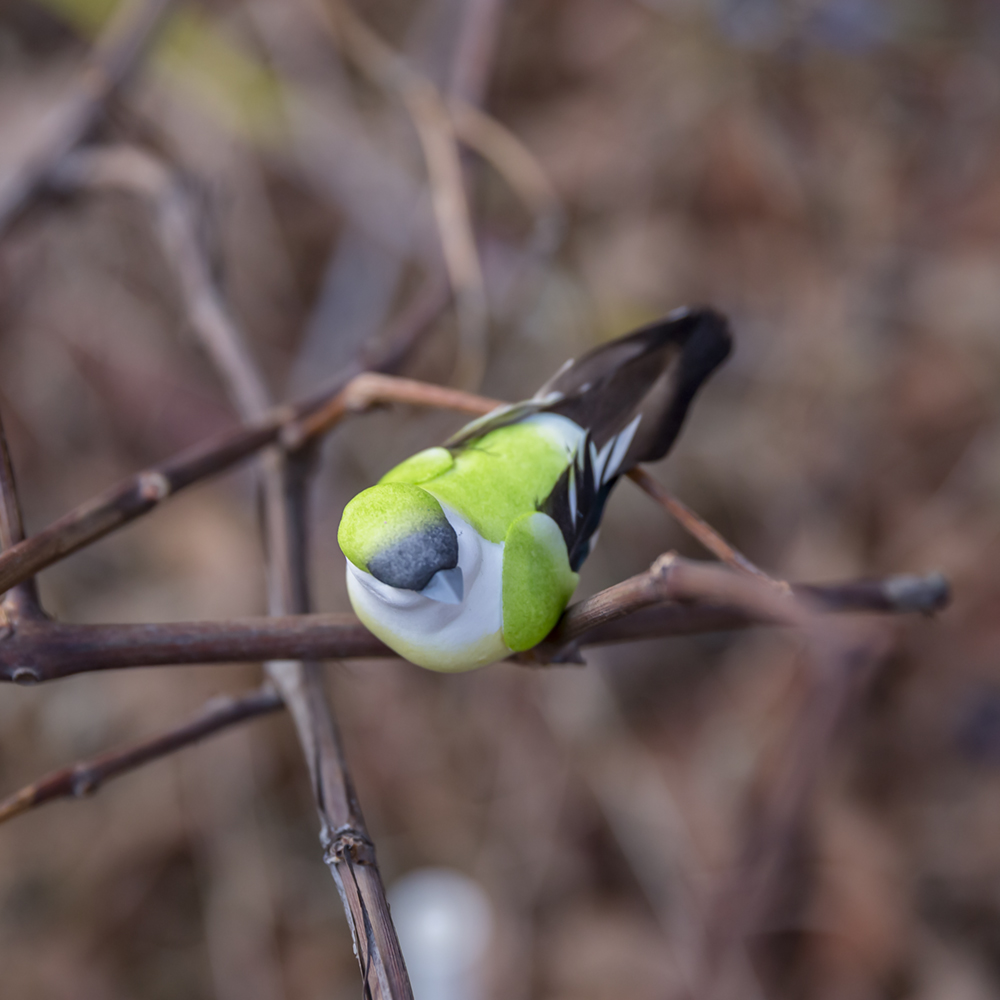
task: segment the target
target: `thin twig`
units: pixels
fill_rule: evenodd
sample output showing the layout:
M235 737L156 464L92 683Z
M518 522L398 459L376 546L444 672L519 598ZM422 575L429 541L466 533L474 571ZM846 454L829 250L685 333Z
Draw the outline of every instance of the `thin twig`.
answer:
M273 688L267 686L245 696L213 698L189 721L147 740L79 762L46 775L0 802L0 824L23 812L59 798L77 798L93 793L107 781L169 755L239 723L281 709L283 705L282 699Z
M613 623L641 609L670 602L699 601L707 605L734 608L755 619L793 625L804 625L804 615L799 602L773 592L765 596L756 581L717 566L683 559L671 552L660 556L647 571L614 585L591 598L569 608L545 642L545 646L560 650L572 646L590 631Z
M29 205L34 197L48 182L51 173L78 144L86 139L100 118L110 99L126 84L141 62L172 4L172 0L127 0L118 6L96 43L76 82L62 104L51 112L44 131L31 151L21 163L0 180L0 234Z
M0 414L0 554L23 540L24 536L22 514L11 460L2 419ZM0 603L0 635L21 619L39 619L45 617L40 604L36 582L33 577L23 581L5 595Z
M90 671L174 664L264 661L273 658L310 660L396 657L351 614L302 614L217 621L134 624L76 624L26 621L0 643L0 681L35 684ZM675 558L570 607L547 639L532 651L534 662L557 662L567 649L649 638L736 629L780 619L772 609L747 608L739 591L735 598L720 588L722 584L755 582L715 564L703 564ZM925 613L947 604L947 588L939 574L924 578L891 578L887 580L792 588L817 609L836 612ZM684 579L698 568L713 572L711 601L701 592L700 603L684 603Z
M329 431L348 415L366 412L374 406L388 401L446 409L477 415L485 415L504 403L460 390L437 386L414 380L372 373L365 373L357 377L340 393L329 402L299 422L283 439L286 447L295 448L303 441L315 438Z
M302 448L310 439L299 425L326 404L343 416L362 411L357 404L349 408L335 402L339 393L351 394L352 377L367 380L370 374L356 375L353 367L328 387L299 403L272 409L261 418L219 435L126 479L75 508L45 528L0 554L0 593L155 508L161 502L190 485L228 469L278 441L288 448ZM368 407L396 401L395 384L401 385L399 396L406 403L434 406L450 406L453 399L457 409L477 413L493 408L493 402L442 387L384 376L381 395L369 394ZM328 415L320 430L327 431L335 424L337 419Z
M636 467L627 473L628 477L650 496L659 503L694 537L720 560L735 569L777 586L786 586L758 567L728 542L703 519L668 491L641 467Z

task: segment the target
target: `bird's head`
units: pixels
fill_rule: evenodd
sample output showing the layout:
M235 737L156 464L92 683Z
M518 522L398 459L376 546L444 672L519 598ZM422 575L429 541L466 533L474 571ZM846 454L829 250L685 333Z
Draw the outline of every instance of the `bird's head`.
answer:
M345 509L338 532L338 542L347 559L356 567L387 586L399 590L418 592L437 601L459 603L463 595L462 571L459 567L459 543L455 530L449 522L438 500L419 486L389 482L370 487L352 499Z

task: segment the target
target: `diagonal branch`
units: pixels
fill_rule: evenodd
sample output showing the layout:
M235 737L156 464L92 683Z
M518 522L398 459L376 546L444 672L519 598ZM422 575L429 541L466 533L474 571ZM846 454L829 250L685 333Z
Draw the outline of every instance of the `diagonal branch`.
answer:
M13 469L2 420L0 415L0 554L23 540L24 536L22 516ZM7 593L0 602L0 637L9 626L8 621L15 623L21 619L37 619L45 617L40 605L35 579L29 578Z
M0 554L0 593L146 513L177 492L197 482L231 468L265 448L279 442L289 448L303 448L312 436L329 430L346 415L359 413L377 405L398 401L450 408L478 415L493 408L494 403L460 391L382 375L376 386L374 373L358 375L354 369L318 393L299 403L270 410L263 417L221 434L126 479L75 508L34 535ZM394 363L413 337L405 330L386 344L386 358ZM328 403L327 414L315 424L301 425ZM432 310L426 310L416 317L422 321Z
M781 582L773 579L728 542L705 521L685 504L675 497L640 466L627 473L628 477L650 496L659 503L695 538L721 561L735 569L749 574L762 581L781 587Z
M93 793L107 781L165 757L241 722L282 709L283 701L274 689L267 686L246 696L213 698L189 721L157 736L115 751L108 752L55 771L34 782L0 802L0 824L21 813L58 798L77 798Z

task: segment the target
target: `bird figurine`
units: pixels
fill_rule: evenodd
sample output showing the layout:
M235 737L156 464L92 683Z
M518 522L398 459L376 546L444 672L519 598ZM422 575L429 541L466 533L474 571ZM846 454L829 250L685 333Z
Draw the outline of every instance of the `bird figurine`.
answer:
M554 626L578 585L578 571L593 547L608 496L621 476L638 464L662 459L676 439L691 401L702 384L730 353L731 339L726 318L711 309L679 309L660 320L567 362L530 400L498 408L466 425L442 446L429 448L402 462L346 505L337 538L347 560L347 588L354 610L366 627L403 657L426 668L453 673L485 665L538 644Z

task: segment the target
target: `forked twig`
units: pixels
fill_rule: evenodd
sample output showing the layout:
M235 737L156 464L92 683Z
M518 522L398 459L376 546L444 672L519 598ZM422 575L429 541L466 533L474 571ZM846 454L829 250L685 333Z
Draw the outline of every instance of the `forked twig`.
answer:
M641 467L637 467L627 473L628 477L650 496L659 503L695 538L721 561L735 569L749 574L762 581L781 587L788 587L759 568L728 542L704 520L686 505L667 490Z
M272 409L261 418L223 433L128 478L77 507L42 530L0 554L0 593L131 521L147 513L170 496L195 483L233 467L269 446L280 442L290 449L304 447L314 434L330 430L343 417L363 411L358 402L349 406L336 403L336 397L352 383L351 375L366 381L370 374L356 376L353 369L329 387L299 403ZM396 401L395 382L401 384L400 398L407 403L435 406L450 406L467 412L482 413L480 398L456 391L386 376L379 393L369 392L365 408ZM328 402L333 410L318 428L304 434L300 425Z
M246 696L213 698L192 719L157 736L77 763L44 776L0 802L0 824L23 812L59 798L78 798L95 792L107 781L174 753L236 724L281 709L284 702L273 688L267 686Z
M417 405L458 411L476 415L484 415L501 406L502 402L459 390L408 379L368 372L358 376L338 395L291 427L283 436L282 442L288 449L296 449L306 441L328 432L348 415L364 413L374 406L388 402Z

